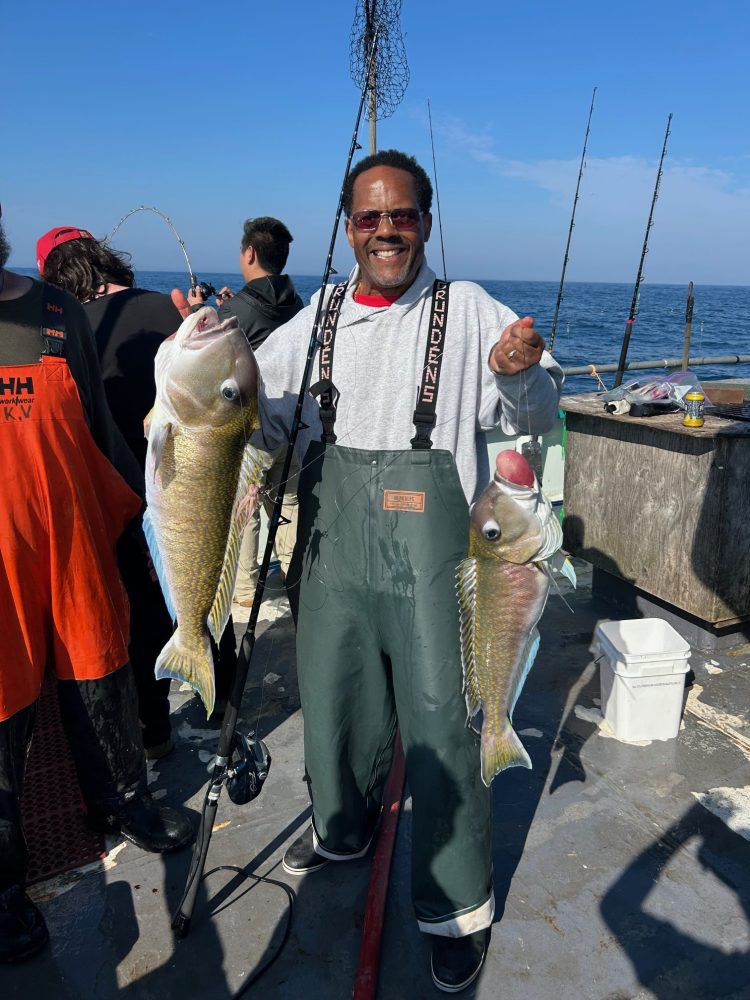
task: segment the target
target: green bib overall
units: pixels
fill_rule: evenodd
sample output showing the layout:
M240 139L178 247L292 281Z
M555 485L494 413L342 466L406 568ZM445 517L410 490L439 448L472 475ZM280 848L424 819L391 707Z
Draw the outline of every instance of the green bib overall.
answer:
M453 457L447 450L432 450L428 432L417 436L412 450L370 451L334 445L335 405L324 425L323 441L310 444L300 475L298 539L288 578L295 583L291 597L297 623L297 658L301 700L305 722L305 763L310 782L316 848L325 858L345 860L365 854L380 812L383 789L391 763L396 727L400 728L412 801L412 896L421 931L459 937L491 925L494 909L491 880L490 794L481 781L478 738L466 724L454 572L468 550L469 512Z

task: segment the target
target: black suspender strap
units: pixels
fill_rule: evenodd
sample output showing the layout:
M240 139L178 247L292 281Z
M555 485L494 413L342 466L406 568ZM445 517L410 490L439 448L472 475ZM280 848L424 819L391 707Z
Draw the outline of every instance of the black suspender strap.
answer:
M43 307L41 329L43 345L42 354L57 357L65 357L66 328L65 323L65 295L57 287L44 283L43 288Z
M310 396L320 397L320 418L323 429L321 440L327 444L333 444L336 440L334 429L336 410L339 394L332 380L332 368L336 331L347 286L346 282L334 286L329 300L323 325L319 355L319 381L309 388Z
M427 345L420 387L418 391L416 407L413 416L416 433L411 440L412 448L418 450L432 448L431 434L436 422L436 409L448 311L449 293L449 283L436 279L434 283Z

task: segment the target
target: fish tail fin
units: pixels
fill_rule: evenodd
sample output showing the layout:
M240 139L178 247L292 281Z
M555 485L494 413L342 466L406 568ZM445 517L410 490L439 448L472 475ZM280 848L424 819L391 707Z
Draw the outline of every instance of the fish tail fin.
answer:
M214 664L208 632L204 632L201 645L191 648L183 645L179 627L159 654L155 666L155 675L157 679L168 678L185 681L198 692L209 716L213 710L215 698Z
M490 732L488 727L483 728L481 742L481 770L483 783L489 787L494 777L502 770L515 766L521 766L531 769L532 764L528 754L522 743L507 719L499 733Z

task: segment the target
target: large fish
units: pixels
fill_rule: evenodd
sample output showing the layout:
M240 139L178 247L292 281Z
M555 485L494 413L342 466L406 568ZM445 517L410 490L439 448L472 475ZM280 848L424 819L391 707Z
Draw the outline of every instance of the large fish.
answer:
M146 499L144 530L166 602L177 628L155 662L156 677L185 680L197 691L210 715L215 702L215 678L209 634L218 642L229 617L242 530L253 511L257 489L272 458L247 444L250 434L259 427L258 404L259 371L253 354L234 317L220 323L216 311L207 307L186 318L173 338L163 342L155 358L156 402L147 422Z
M513 710L540 644L537 626L546 601L554 568L575 583L574 569L559 551L562 540L562 530L548 500L544 496L526 459L514 451L504 451L497 456L495 477L473 505L471 516L469 555L457 568L457 585L461 622L461 639L465 698L470 719L482 710L481 757L482 780L488 787L496 773L511 766L531 767L531 760L511 724Z

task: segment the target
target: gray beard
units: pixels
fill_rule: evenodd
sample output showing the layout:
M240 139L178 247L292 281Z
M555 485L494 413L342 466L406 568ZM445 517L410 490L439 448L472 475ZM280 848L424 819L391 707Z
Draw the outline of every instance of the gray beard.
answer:
M0 222L0 268L4 268L9 258L11 250L11 247L6 237L2 224Z

